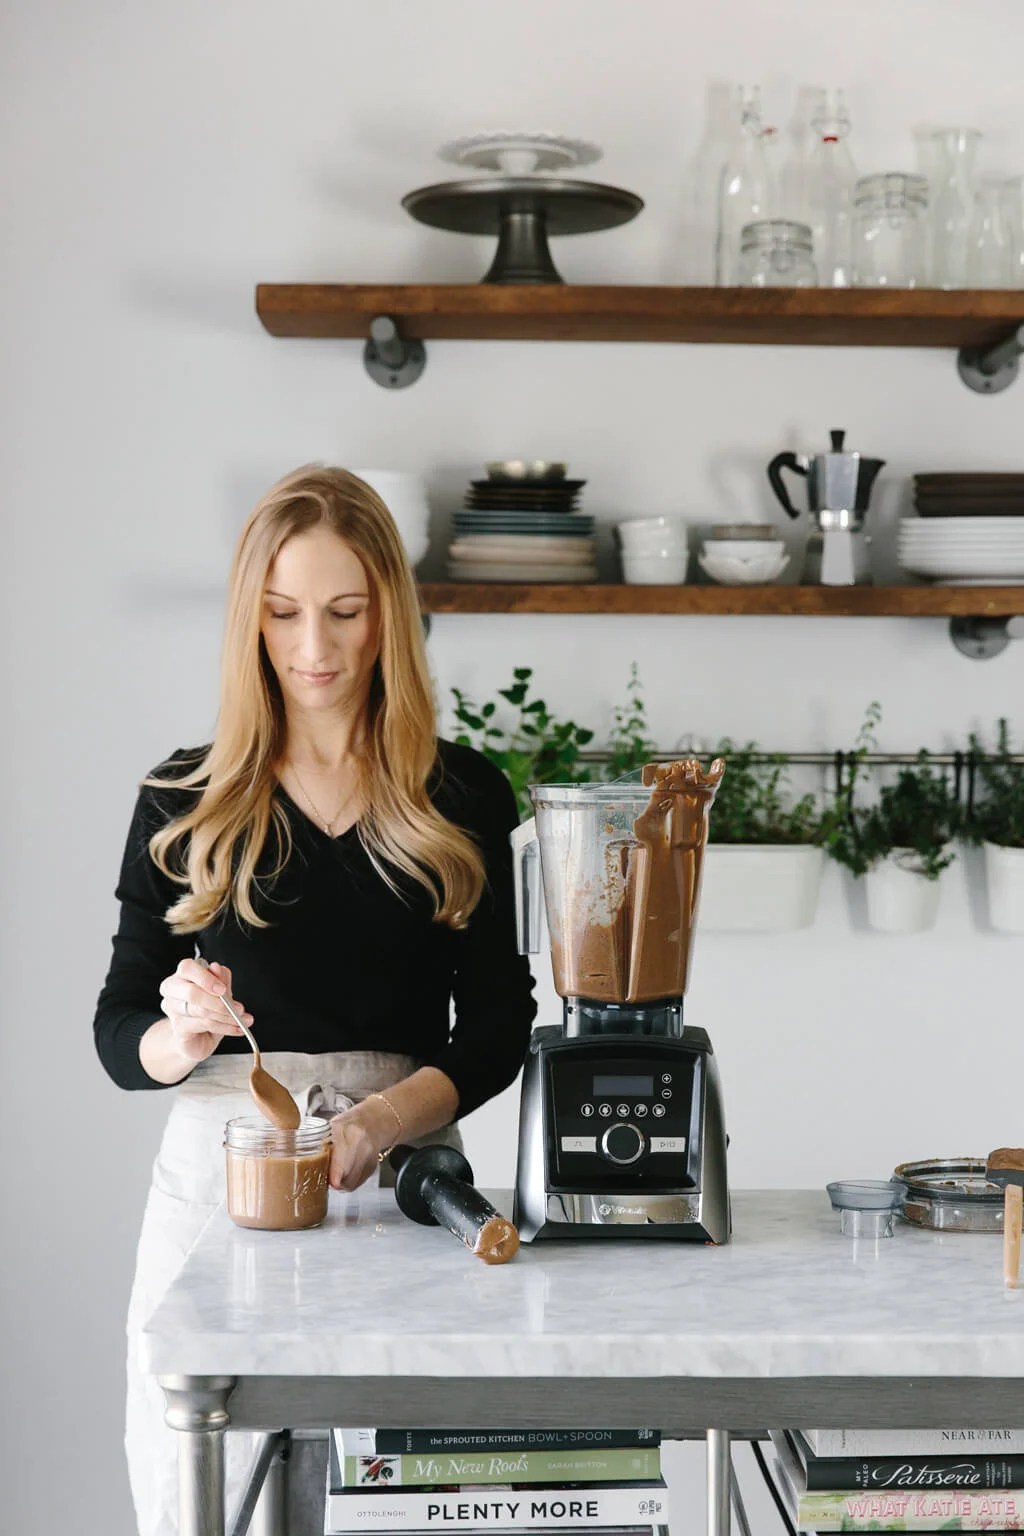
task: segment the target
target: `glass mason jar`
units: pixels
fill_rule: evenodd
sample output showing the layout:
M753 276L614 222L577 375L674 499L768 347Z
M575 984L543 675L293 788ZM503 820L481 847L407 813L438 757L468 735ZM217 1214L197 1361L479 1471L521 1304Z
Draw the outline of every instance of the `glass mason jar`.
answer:
M914 288L924 283L926 276L928 182L923 176L901 173L882 173L861 178L857 181L854 196L853 258L853 286Z
M805 224L787 220L760 220L745 225L742 230L738 279L739 285L763 287L776 286L812 287L817 285L817 273L813 257L813 244L811 228Z
M320 1225L327 1213L331 1135L328 1121L318 1118L304 1118L296 1130L280 1130L259 1115L228 1120L225 1131L227 1209L230 1217L239 1226L264 1230L298 1230Z

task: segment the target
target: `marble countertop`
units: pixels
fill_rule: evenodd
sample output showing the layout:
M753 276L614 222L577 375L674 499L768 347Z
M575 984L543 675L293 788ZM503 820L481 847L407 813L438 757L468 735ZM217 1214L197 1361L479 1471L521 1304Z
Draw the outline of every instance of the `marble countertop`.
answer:
M632 1240L534 1243L504 1266L487 1267L443 1229L416 1225L400 1214L389 1190L332 1197L327 1223L305 1234L259 1233L237 1228L222 1207L213 1215L144 1332L145 1368L160 1374L311 1376L540 1377L1024 1377L1024 1292L1003 1289L1000 1235L931 1232L899 1224L891 1240L859 1241L843 1237L824 1191L733 1191L733 1241L720 1247ZM511 1215L511 1192L491 1191L488 1198Z

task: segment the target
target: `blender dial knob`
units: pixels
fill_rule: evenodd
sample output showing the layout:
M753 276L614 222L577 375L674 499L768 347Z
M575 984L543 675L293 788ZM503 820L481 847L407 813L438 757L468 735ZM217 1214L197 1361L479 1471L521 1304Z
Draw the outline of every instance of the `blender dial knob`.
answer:
M641 1157L645 1149L645 1141L643 1135L635 1125L618 1122L605 1130L601 1140L601 1149L605 1156L617 1164L631 1164Z

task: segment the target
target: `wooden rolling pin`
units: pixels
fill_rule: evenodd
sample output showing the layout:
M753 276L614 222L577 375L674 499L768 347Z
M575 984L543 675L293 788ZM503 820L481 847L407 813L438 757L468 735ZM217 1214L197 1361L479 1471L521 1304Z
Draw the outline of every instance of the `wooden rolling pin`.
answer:
M396 1146L390 1154L390 1162L396 1173L395 1193L399 1207L407 1217L422 1224L444 1226L487 1264L501 1264L510 1260L518 1250L519 1238L515 1226L498 1212L473 1185L472 1168L462 1153L453 1148L438 1144L417 1149L407 1145Z
M1002 1147L991 1152L986 1162L986 1179L1004 1188L1004 1215L1003 1234L1004 1284L1008 1287L1019 1287L1019 1281L1022 1223L1024 1208L1024 1148Z

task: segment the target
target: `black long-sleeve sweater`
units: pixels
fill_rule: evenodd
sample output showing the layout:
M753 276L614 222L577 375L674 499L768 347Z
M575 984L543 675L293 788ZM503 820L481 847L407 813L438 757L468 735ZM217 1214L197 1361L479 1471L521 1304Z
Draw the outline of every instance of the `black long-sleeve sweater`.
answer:
M498 769L475 750L441 741L430 797L447 818L475 836L485 859L488 886L464 931L432 921L430 898L417 883L396 874L402 895L390 891L365 854L355 828L334 839L319 829L280 788L277 793L289 820L294 845L284 869L255 904L270 927L248 928L229 913L196 935L176 936L163 916L182 891L154 865L147 848L151 833L191 805L196 790L141 788L132 820L116 892L121 908L111 965L99 999L93 1029L102 1065L119 1086L130 1089L163 1087L146 1074L139 1060L139 1041L162 1011L158 984L197 948L205 958L231 967L234 993L254 1016L254 1032L262 1050L310 1053L364 1050L404 1053L449 1075L459 1095L458 1117L464 1116L509 1085L525 1058L535 1006L528 964L516 951L509 834L518 820L511 788ZM178 752L156 771L163 777L186 773L206 749ZM246 1040L232 1036L217 1047L224 1054L248 1051Z

